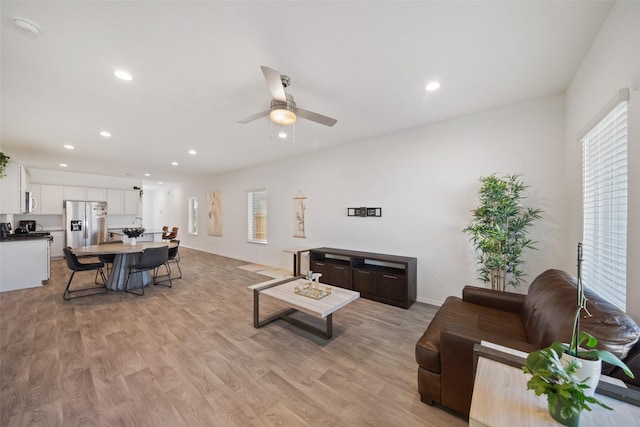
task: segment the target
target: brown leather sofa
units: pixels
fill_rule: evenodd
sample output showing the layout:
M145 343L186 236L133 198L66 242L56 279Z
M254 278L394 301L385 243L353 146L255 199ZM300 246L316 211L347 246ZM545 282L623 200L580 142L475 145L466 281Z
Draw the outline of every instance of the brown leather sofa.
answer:
M418 365L418 389L422 401L428 404L436 403L465 416L469 414L473 385L473 345L483 340L528 352L548 346L554 341L569 342L577 302L576 279L561 270L547 270L536 278L531 284L527 295L504 292L469 286L464 287L462 299L449 296L436 314L423 335L417 342L415 354ZM608 350L620 357L632 370L636 378L632 380L610 366L603 366L604 373L620 378L633 385L640 386L640 328L627 314L586 289L587 307L593 317L581 319L581 330L588 332L598 339L598 347Z

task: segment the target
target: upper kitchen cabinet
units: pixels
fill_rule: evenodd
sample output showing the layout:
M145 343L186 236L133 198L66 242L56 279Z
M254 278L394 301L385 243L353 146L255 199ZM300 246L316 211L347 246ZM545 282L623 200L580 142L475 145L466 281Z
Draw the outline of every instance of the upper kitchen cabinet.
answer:
M62 215L63 213L63 186L40 184L40 197L39 204L40 214L45 215L49 214Z
M81 187L63 186L63 200L85 201L87 194L87 188Z
M106 201L108 200L107 195L107 190L103 188L87 188L86 191L86 200L89 201Z
M26 213L27 208L26 197L26 193L28 189L27 171L23 166L14 162L10 162L6 167L5 172L6 175L0 179L0 214L17 214Z
M139 215L139 190L124 190L124 214Z
M115 189L107 189L107 204L108 204L107 208L109 214L124 214L124 197L123 190Z

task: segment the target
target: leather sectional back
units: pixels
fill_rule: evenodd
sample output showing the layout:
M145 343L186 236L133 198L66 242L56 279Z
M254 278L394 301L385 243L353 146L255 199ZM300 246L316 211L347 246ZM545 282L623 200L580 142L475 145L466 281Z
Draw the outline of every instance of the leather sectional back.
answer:
M530 342L546 347L555 341L570 342L573 321L577 305L577 280L566 272L551 269L546 271L537 277L530 286L523 308L522 317ZM586 288L587 307L592 316L587 318L583 312L579 329L589 333L598 339L598 348L606 349L622 359L626 357L629 351L640 338L640 329L628 315L593 292Z

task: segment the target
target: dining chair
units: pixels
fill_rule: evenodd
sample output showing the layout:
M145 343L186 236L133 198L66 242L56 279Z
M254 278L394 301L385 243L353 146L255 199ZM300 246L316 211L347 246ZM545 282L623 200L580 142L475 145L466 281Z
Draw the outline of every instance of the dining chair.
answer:
M167 239L167 237L169 234L168 229L168 225L167 227L166 225L162 227L162 239Z
M176 239L177 237L179 228L177 227L173 227L170 233L163 239L168 240Z
M145 249L142 254L136 262L128 267L128 274L125 282L124 291L139 296L144 295L143 272L146 271L153 271L153 281L156 285L157 273L158 268L163 265L167 268L167 272L169 272L169 267L167 266L168 254L168 246L163 246L161 247ZM128 289L129 280L132 274L136 274L140 273L141 292L137 293ZM169 285L164 285L162 286L172 287L171 279L169 276Z
M72 253L70 247L66 247L62 249L67 263L67 265L72 272L63 294L63 299L68 300L88 296L99 294L107 292L106 283L107 281L102 269L106 265L102 262L88 263L80 263L76 255ZM92 271L96 269L96 279L93 281L97 283L97 274L101 275L103 282L102 286L93 287L70 290L70 286L76 272L88 271ZM71 294L75 292L81 292L95 289L104 289L104 292L95 292L72 297Z
M110 273L109 264L113 265L116 255L117 254L103 254L98 256L98 260L101 262L105 263L106 269L106 277L108 277ZM121 244L123 242L121 241L103 241L105 242L100 242L99 245L117 244ZM98 273L96 271L96 278L95 280L97 284L97 275Z
M180 240L175 239L170 241L172 243L176 243L176 247L170 247L168 251L168 259L166 265L168 268L168 275L156 276L156 278L163 278L167 277L173 280L182 278L182 274L181 269L179 263L180 260L179 249ZM172 277L172 272L170 266L170 262L174 262L177 266L179 271L179 276L175 277ZM164 279L162 280L158 280L153 284L160 285L168 280Z

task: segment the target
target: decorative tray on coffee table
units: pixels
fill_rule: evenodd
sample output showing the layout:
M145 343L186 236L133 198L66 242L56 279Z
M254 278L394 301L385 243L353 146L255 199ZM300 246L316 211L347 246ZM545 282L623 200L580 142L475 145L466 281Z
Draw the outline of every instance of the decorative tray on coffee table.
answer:
M295 294L296 294L311 298L318 300L323 298L331 294L331 286L320 287L317 282L307 281L301 285L295 286L294 289Z

